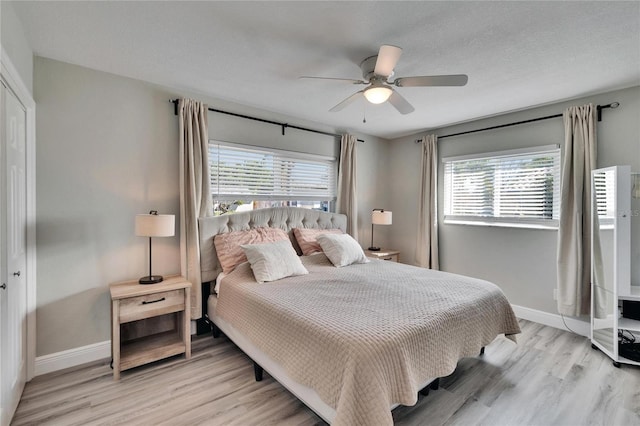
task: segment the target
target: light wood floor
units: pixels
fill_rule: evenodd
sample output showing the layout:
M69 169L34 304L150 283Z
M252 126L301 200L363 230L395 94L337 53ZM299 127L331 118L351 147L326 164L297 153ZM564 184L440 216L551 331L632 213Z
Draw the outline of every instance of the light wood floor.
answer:
M177 357L125 372L119 382L114 382L108 362L99 362L35 378L26 387L12 424L88 425L92 424L161 425L323 425L322 420L266 374L262 382L255 382L251 361L226 338L202 338L194 339L192 360L186 361ZM462 360L453 374L441 380L441 387L411 407L398 407L393 414L396 425L640 425L640 368L628 366L616 369L605 355L592 349L587 339L570 333L523 320L517 346L501 336L488 346L484 356Z

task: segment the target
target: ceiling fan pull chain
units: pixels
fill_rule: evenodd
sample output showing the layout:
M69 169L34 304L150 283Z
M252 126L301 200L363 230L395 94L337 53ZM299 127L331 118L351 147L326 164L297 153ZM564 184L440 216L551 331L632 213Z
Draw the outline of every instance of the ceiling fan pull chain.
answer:
M363 123L366 123L366 103L363 103Z

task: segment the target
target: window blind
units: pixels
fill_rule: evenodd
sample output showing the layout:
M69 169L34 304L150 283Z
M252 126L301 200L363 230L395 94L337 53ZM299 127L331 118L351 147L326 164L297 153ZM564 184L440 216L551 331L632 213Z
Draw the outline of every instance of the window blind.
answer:
M209 157L212 195L214 200L299 200L330 201L336 198L336 161L332 158L294 152L253 147L209 141Z
M554 145L553 149L519 152L490 153L477 156L454 159L444 159L444 167L445 183L444 187L445 219L493 222L537 223L556 225L559 215L560 179L560 150Z
M596 200L597 213L601 221L604 220L608 220L612 222L615 218L615 188L614 175L612 172L604 171L605 172L594 173L593 178L594 188Z

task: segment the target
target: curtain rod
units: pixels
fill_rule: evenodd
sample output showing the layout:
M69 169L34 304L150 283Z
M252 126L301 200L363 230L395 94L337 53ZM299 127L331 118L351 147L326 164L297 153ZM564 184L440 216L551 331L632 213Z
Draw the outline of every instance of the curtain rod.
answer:
M282 134L284 137L286 128L290 128L324 135L336 137L341 137L341 135L323 131L312 129L275 121L260 118L231 112L208 107L209 111L233 116L279 126L282 130ZM174 104L174 114L178 116L178 99L173 100L169 101ZM364 143L365 141L361 139L357 139L358 142Z
M474 133L484 131L496 129L534 122L555 118L563 117L563 114L554 114L556 115L551 115L532 119L509 123L495 126L472 130L451 134L448 135L438 136L438 140L450 137ZM618 102L614 102L606 105L596 105L597 113L597 117L598 121L602 121L602 109L609 108L615 109L620 105ZM414 143L421 143L423 139L416 139Z

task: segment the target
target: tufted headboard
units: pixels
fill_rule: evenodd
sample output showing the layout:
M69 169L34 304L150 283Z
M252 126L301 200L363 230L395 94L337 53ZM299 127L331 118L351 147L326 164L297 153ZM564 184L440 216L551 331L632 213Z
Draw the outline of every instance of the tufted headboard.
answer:
M202 282L214 281L221 270L214 244L215 235L234 231L265 227L279 228L285 230L288 234L296 251L301 254L299 247L292 231L292 228L339 229L346 233L347 215L293 207L276 207L198 219L199 229L200 257L201 278Z

